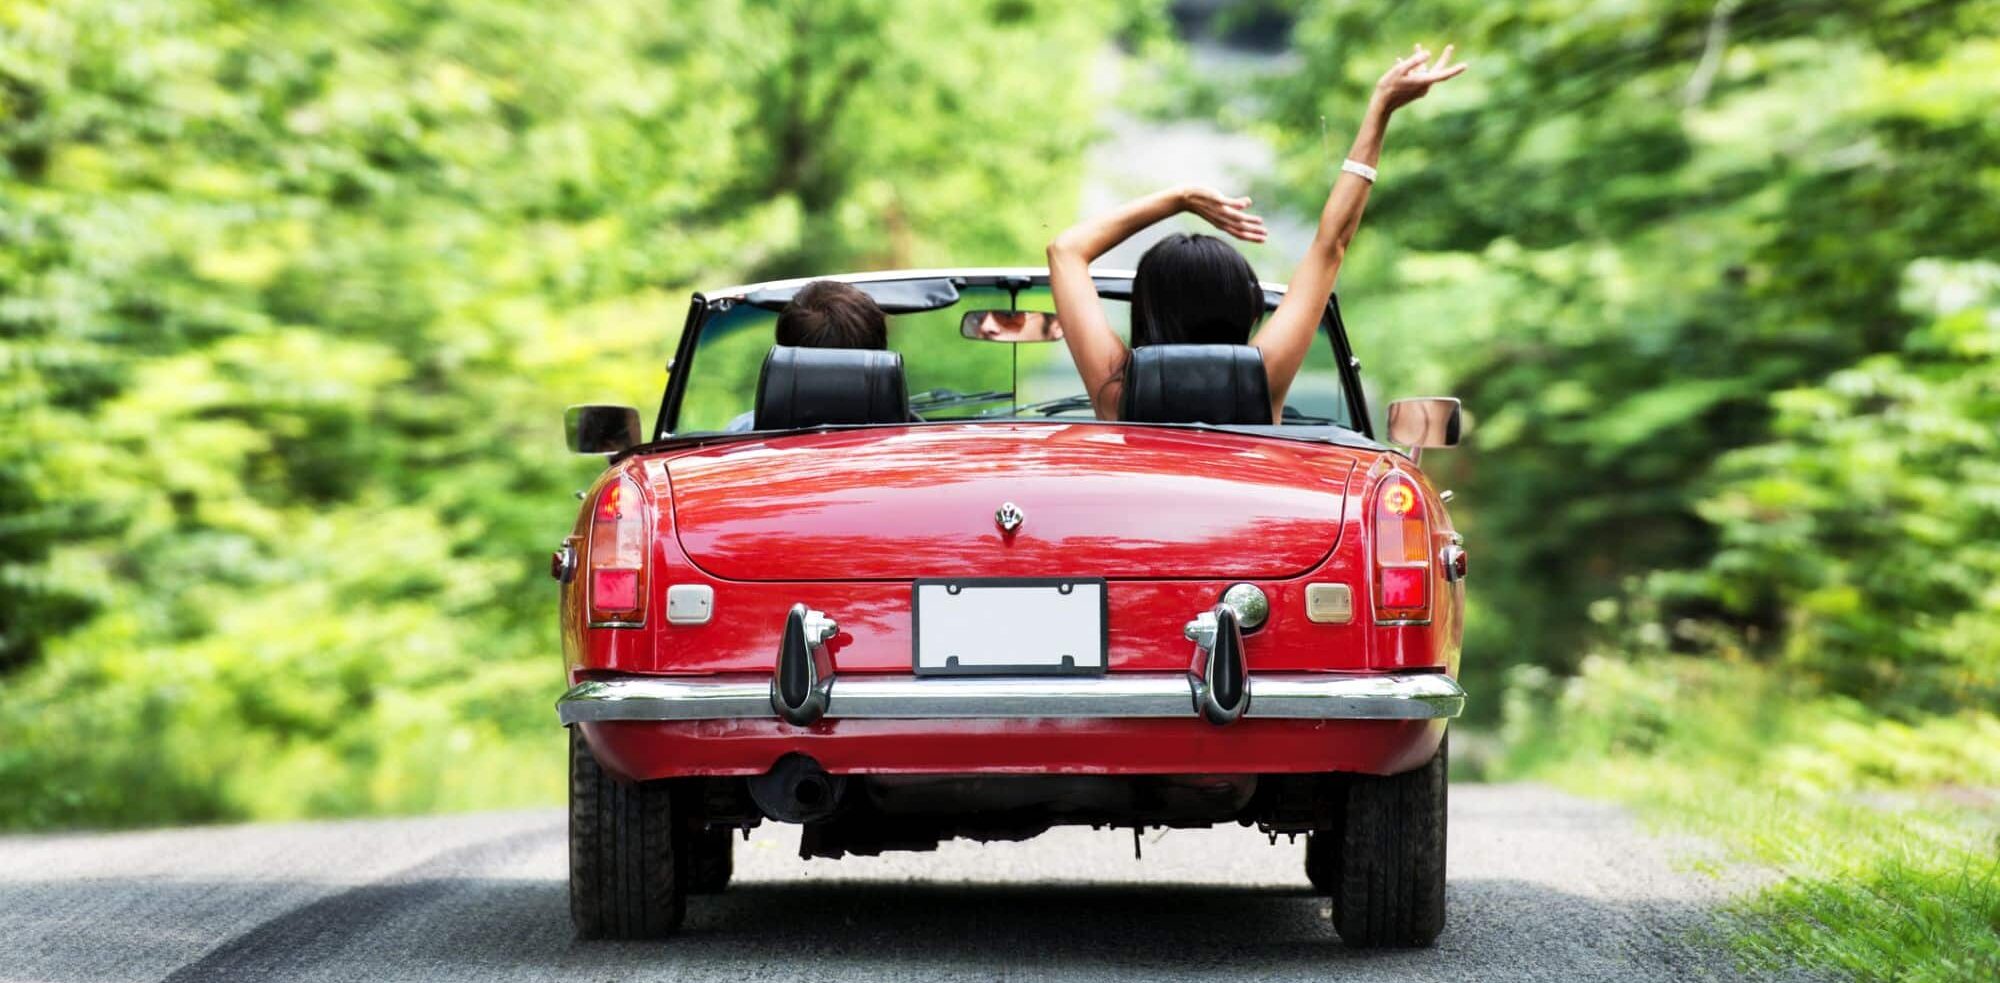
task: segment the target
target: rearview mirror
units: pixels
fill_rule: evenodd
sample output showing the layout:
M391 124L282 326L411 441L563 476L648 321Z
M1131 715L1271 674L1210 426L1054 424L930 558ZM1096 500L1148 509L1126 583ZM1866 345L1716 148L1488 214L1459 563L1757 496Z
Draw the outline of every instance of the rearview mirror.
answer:
M573 453L598 455L618 453L644 441L637 409L627 406L600 404L582 404L568 407L565 412L565 426L568 446Z
M1449 397L1420 397L1395 400L1388 406L1388 433L1390 441L1410 448L1412 460L1418 459L1423 448L1457 446L1461 436L1461 415L1460 400Z
M1000 310L974 310L966 312L961 322L961 334L965 339L1012 343L1053 341L1063 339L1062 329L1054 314L1036 311Z

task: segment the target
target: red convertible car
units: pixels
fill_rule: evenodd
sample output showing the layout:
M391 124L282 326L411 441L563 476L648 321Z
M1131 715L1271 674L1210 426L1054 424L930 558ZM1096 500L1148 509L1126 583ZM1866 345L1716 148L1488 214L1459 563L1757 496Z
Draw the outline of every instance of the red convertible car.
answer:
M1336 303L1325 308L1323 340L1273 425L1262 363L1249 346L1153 345L1134 350L1119 423L1095 420L1053 320L1044 269L981 269L846 275L891 315L889 352L773 347L774 316L807 281L773 282L696 294L650 434L629 406L572 406L567 421L572 450L609 457L554 561L570 687L557 706L570 735L570 894L575 931L584 938L659 938L676 930L688 895L721 891L731 877L733 834L769 820L803 824L801 853L812 858L934 848L944 839L1021 840L1063 823L1134 829L1235 823L1307 838L1304 875L1332 900L1333 926L1351 947L1429 945L1444 924L1447 723L1465 704L1458 674L1466 556L1439 494L1417 466L1421 449L1457 443L1458 402L1424 398L1389 404L1387 444L1375 438ZM1130 297L1130 273L1096 272L1099 291L1114 310ZM1283 289L1264 286L1268 311Z

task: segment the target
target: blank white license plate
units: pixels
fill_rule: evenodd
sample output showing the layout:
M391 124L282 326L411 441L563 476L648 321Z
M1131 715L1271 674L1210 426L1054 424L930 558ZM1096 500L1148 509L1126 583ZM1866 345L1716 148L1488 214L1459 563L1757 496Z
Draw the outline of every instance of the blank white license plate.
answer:
M1106 631L1106 583L1096 579L964 579L956 580L918 580L912 588L913 668L917 674L1101 674L1105 667Z

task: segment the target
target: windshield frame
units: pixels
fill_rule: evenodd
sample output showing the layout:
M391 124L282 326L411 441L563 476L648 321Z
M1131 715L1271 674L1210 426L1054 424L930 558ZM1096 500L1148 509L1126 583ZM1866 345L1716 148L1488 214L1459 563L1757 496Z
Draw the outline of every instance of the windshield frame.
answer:
M845 281L869 293L871 287L906 284L912 281L948 281L955 287L1031 288L1048 286L1048 271L1042 268L888 271L789 279L693 293L688 315L673 357L666 364L668 376L652 434L655 443L673 437L703 328L711 318L745 302L765 306L816 280ZM1337 294L1332 294L1322 312L1319 327L1329 338L1353 427L1336 426L1372 440L1374 435L1359 374L1359 361L1354 357L1340 312ZM1101 297L1130 301L1134 274L1130 271L1098 270L1091 274ZM1298 430L1301 437L1322 436L1327 427L1299 424L1256 427L1258 432ZM1283 285L1263 282L1266 314L1276 308L1286 292ZM910 426L972 422L962 418L895 425ZM1154 425L1112 421L1094 421L1112 425ZM1073 419L1051 417L1049 423L1079 422ZM1003 422L1023 422L1013 417Z

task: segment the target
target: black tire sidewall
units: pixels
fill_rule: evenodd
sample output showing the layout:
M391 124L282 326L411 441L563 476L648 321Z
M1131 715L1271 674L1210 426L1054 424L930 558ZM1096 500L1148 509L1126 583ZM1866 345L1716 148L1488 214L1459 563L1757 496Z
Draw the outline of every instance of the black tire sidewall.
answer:
M1441 932L1445 923L1446 852L1448 801L1448 735L1425 765L1411 772L1390 776L1358 776L1350 782L1346 795L1332 923L1350 948L1406 948L1431 946Z

